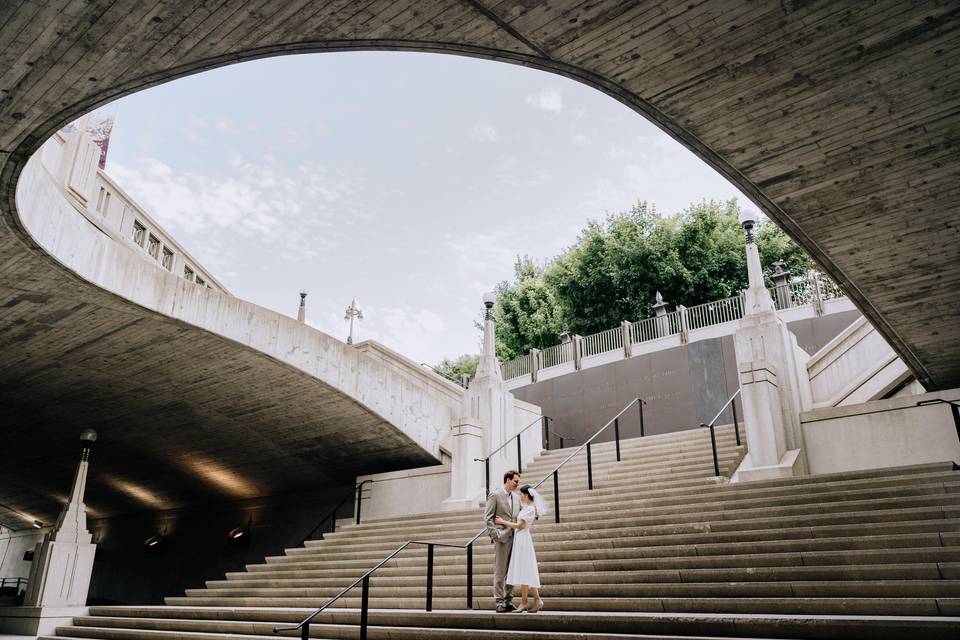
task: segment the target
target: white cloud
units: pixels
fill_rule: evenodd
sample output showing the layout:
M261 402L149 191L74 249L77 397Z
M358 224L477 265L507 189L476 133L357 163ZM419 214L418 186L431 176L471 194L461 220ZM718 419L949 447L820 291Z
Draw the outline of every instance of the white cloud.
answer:
M345 177L320 165L302 164L294 171L284 171L267 157L251 163L237 153L230 156L231 175L223 177L190 172L177 172L160 160L148 157L136 168L113 164L109 174L168 232L195 247L198 259L217 262L230 248L224 237L247 237L262 245L283 247L281 256L286 259L309 257L343 239L351 227L371 217L351 195L356 191Z
M535 94L528 95L525 100L526 104L531 107L542 110L555 113L559 113L563 111L563 101L561 96L557 91L544 89Z
M501 138L499 134L492 124L485 122L481 122L474 125L470 133L471 139L484 143L491 144L500 142Z

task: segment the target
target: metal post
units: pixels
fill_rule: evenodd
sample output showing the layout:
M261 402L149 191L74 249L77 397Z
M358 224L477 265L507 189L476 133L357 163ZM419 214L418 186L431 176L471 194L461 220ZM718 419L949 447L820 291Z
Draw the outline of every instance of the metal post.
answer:
M490 462L489 458L484 459L485 464L485 468L486 490L486 495L489 496L491 487L490 482Z
M361 612L360 619L360 640L367 640L367 633L369 606L369 576L364 576L362 583Z
M958 437L960 439L960 407L953 403L948 403L950 404L952 416L954 421Z
M563 449L564 447L564 437L560 435L559 440L560 444L560 448Z
M362 495L363 483L360 483L357 488L357 504L355 522L356 525L359 525L361 521L361 515Z
M741 446L741 441L739 432L737 411L736 408L736 398L731 403L732 412L735 431L736 441L737 447Z
M588 490L593 490L592 465L591 443L589 441L586 446L587 454L588 480Z
M332 522L331 527L331 533L335 533L336 527L336 515L338 507L335 507L332 513L331 518ZM321 540L323 536L322 532L321 531Z
M644 413L643 408L644 402L642 398L638 398L639 413L640 423L640 436L643 437L645 436L644 421Z
M432 611L433 589L433 577L434 555L434 544L428 544L427 569L426 604L426 611L428 612Z
M616 457L617 463L621 461L620 441L619 428L619 423L618 418L615 418L614 423L614 429L616 448Z
M521 444L521 440L520 438L521 434L517 434L516 438L517 440L517 452L518 460L517 469L518 473L522 473L522 461Z
M310 624L309 621L303 624L301 628L301 640L308 640L309 636L309 626Z
M467 581L467 610L473 610L473 544L472 542L467 545L466 551L467 553L467 569L466 567L467 575L466 577Z
M715 471L715 476L719 477L720 475L717 450L714 427L713 424L708 425L702 424L701 426L709 427L712 448L713 460L714 467Z
M544 448L549 451L550 449L549 435L548 422L549 418L543 415L541 419L542 425Z
M554 501L555 523L560 523L560 494L559 489L558 470L553 473L554 493Z

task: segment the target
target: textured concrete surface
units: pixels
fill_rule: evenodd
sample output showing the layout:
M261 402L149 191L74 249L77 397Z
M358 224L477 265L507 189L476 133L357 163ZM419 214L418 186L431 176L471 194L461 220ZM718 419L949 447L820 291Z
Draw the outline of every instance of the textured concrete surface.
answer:
M4 426L19 450L3 457L2 499L23 494L28 485L10 481L42 470L52 481L19 507L42 515L54 512L78 425L113 425L124 435L101 447L100 461L112 458L134 479L116 473L139 505L150 500L137 485L140 470L153 477L181 475L170 463L184 442L207 442L216 459L193 461L203 474L245 478L261 492L320 481L354 455L347 442L370 448L371 466L402 464L393 454L411 443L358 436L384 421L359 404L343 404L324 426L344 439L318 440L306 428L331 401L328 386L251 347L241 347L184 319L171 319L94 286L45 251L24 226L14 198L18 179L31 153L64 122L122 95L196 72L257 57L294 53L367 49L441 51L527 65L569 76L605 92L655 122L734 182L790 233L842 286L928 389L960 387L960 329L956 293L960 280L957 254L959 51L960 10L954 2L810 2L756 3L728 0L663 5L659 2L489 2L442 0L431 2L297 2L230 0L214 5L121 0L109 4L60 1L0 4L0 336L3 388ZM282 474L257 462L271 453L290 462ZM169 490L178 496L218 493L189 483ZM256 401L259 386L294 413Z

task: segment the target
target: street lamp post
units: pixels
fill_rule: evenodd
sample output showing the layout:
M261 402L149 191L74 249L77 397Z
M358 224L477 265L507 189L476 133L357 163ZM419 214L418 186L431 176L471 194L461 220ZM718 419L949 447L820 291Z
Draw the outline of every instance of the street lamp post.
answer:
M347 340L348 345L353 345L353 337L354 319L358 320L363 320L364 316L355 298L354 298L351 303L345 311L345 315L344 319L349 321L349 332Z

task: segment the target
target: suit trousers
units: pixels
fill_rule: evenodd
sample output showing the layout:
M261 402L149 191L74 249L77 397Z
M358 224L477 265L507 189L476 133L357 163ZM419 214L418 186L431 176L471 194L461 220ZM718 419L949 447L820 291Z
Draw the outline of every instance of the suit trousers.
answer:
M512 537L507 543L495 542L495 554L494 585L494 597L497 605L508 603L512 600L512 585L507 585L505 582L512 550Z

